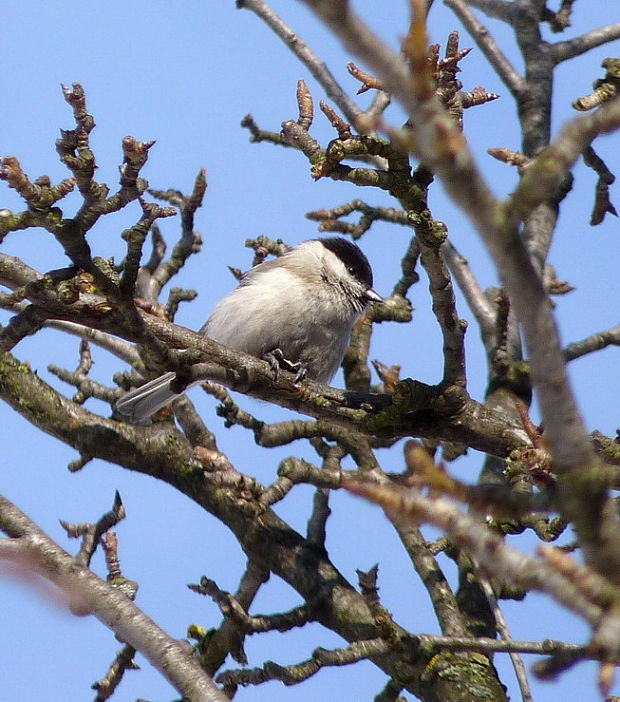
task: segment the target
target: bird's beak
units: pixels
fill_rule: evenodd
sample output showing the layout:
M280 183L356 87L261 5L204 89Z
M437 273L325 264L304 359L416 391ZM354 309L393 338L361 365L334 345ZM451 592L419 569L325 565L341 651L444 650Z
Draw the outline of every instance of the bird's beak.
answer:
M368 289L364 294L366 299L370 302L382 302L383 298L376 292L372 289Z

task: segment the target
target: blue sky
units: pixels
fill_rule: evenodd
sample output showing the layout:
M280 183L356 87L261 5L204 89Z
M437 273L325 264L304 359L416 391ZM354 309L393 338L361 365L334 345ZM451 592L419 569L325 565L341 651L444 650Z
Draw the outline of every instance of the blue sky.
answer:
M191 328L199 328L217 300L235 285L225 265L247 268L252 260L243 240L262 234L293 244L316 235L316 228L303 214L361 197L371 204L391 204L383 194L310 178L308 164L300 154L264 144L252 145L238 122L250 111L261 127L277 131L282 121L296 117L296 81L305 78L317 102L325 96L285 46L249 12L236 10L233 2L186 2L176 7L162 1L33 3L4 2L0 127L0 155L15 155L33 178L45 173L55 181L68 176L53 150L59 129L74 126L59 85L82 82L97 125L91 140L99 164L98 180L116 185L124 135L156 141L143 174L154 188L190 191L198 169L207 168L209 188L196 222L206 244L174 284L198 289L199 299L181 309L176 321ZM57 519L80 522L96 519L111 506L115 488L121 492L129 517L118 528L121 561L126 575L140 583L137 603L173 636L182 637L189 623L217 626L221 618L215 605L184 588L204 574L233 591L246 564L242 552L225 528L167 485L96 460L76 475L65 469L76 453L35 430L5 406L0 427L4 455L0 489L67 549L71 548ZM119 646L110 632L93 619L76 619L39 591L7 576L0 581L3 605L0 614L4 668L0 677L0 699L88 699L90 684L103 675ZM588 226L595 176L578 164L575 188L563 210L551 257L559 278L576 286L576 291L555 301L563 341L577 340L617 324L618 221L612 217L596 230ZM390 526L380 512L342 493L333 494L328 546L334 564L354 583L356 568L366 569L379 562L382 601L411 632L439 633L429 605ZM504 196L515 186L515 173L484 154L492 146L520 149L512 102L476 48L462 64L461 79L467 89L480 84L503 98L466 114L466 133L497 194ZM374 333L372 358L402 365L402 374L431 384L441 379L441 338L432 315L425 276L410 294L416 312L411 326L381 325ZM296 689L276 684L239 691L237 700L369 700L382 689L386 676L369 663L346 669L325 670ZM569 369L588 427L613 435L617 425L619 369L617 348L575 362ZM281 459L291 454L313 457L302 444L257 454L251 437L240 428L224 429L213 411L213 403L196 391L192 394L223 449L239 469L269 484ZM584 640L585 626L542 597L531 596L525 605L505 604L513 638ZM285 664L305 660L317 645L327 648L345 645L337 636L315 625L298 632L249 637L246 648L253 667L269 659ZM619 55L617 42L559 68L554 95L554 129L571 116L570 101L588 92L604 57ZM354 93L357 87L344 68L350 59L300 4L280 0L271 4L329 64L340 83ZM435 185L430 199L433 215L447 223L451 238L486 287L498 281L471 227ZM388 294L397 278L408 231L378 224L361 242L375 270L375 289ZM47 330L16 348L49 383L62 387L46 370L48 362L72 368L77 364L77 342ZM9 235L2 249L43 271L66 265L63 253L47 232L27 231ZM595 667L586 664L564 675L557 686L534 683L534 700L595 699ZM123 257L120 232L140 217L136 205L98 223L88 238L96 255ZM175 691L141 659L142 671L128 674L115 700L171 700ZM467 340L470 392L480 400L484 391L484 358L471 315L459 299L459 314L472 322ZM253 612L283 611L300 603L298 595L274 576L258 596ZM613 21L607 2L575 3L573 35ZM304 531L313 490L300 487L276 509L294 528ZM382 8L376 29L394 46L406 31L406 1ZM437 1L430 26L432 41L443 43L458 21ZM94 348L94 377L107 383L120 364ZM613 170L620 172L618 135L600 140L597 148ZM474 482L482 458L474 453L450 469ZM289 418L283 410L240 400L264 420ZM334 135L317 108L313 134L324 144ZM20 210L18 196L1 184L0 206ZM505 656L496 659L515 700L518 693ZM386 470L401 470L399 447L382 456ZM160 225L170 245L178 234L178 222L170 219ZM511 43L504 50L519 68L521 62ZM484 22L506 40L510 37L500 24ZM66 215L79 204L75 195L64 204ZM92 410L108 414L107 408L93 401ZM462 31L462 46L474 45ZM399 124L397 108L387 114ZM100 555L93 566L104 573Z

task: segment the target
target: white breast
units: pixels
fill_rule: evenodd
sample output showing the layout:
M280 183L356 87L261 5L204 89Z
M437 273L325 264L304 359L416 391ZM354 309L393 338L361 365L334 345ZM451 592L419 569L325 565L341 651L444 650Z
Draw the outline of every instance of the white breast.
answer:
M295 273L283 267L270 267L263 270L257 269L251 273L246 284L242 284L219 302L202 331L211 338L225 345L260 358L278 347L289 361L301 363L307 370L309 377L320 382L329 382L339 367L350 338L352 326L357 316L340 292L321 282L310 286Z

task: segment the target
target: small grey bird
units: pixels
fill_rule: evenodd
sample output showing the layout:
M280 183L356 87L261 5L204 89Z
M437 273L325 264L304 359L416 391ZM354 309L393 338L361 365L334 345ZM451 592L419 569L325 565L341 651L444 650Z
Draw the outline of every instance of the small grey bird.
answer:
M358 246L341 237L307 240L276 259L257 265L244 275L238 287L220 301L201 330L202 334L226 346L269 361L276 371L278 367L297 372L297 381L305 377L327 384L338 370L349 342L353 325L369 303L383 300L373 289L373 276L369 262ZM135 422L143 421L178 396L170 387L176 373L169 372L124 395L116 404L116 411Z

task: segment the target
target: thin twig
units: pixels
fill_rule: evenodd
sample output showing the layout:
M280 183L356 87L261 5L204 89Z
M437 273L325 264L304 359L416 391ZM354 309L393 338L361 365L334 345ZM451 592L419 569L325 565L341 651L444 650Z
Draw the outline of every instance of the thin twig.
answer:
M571 343L566 346L563 351L564 357L567 362L574 360L588 354L605 348L611 345L620 346L620 325L607 330L594 334L580 341Z
M491 33L476 17L464 0L444 0L444 4L451 8L459 18L480 49L485 55L499 76L510 91L516 98L520 97L526 89L526 82L519 74L495 41Z
M268 5L261 0L238 0L237 5L240 8L251 10L273 30L276 35L280 38L310 72L325 91L326 95L340 108L349 122L354 122L361 109L350 99L347 93L343 90L325 64L310 48L297 33L292 30Z
M504 642L515 644L511 636L504 616L500 608L492 586L486 578L480 577L479 582L486 596L493 613L498 631L501 637ZM519 651L513 649L509 654L519 686L523 702L533 702L531 690L527 676L527 672Z

